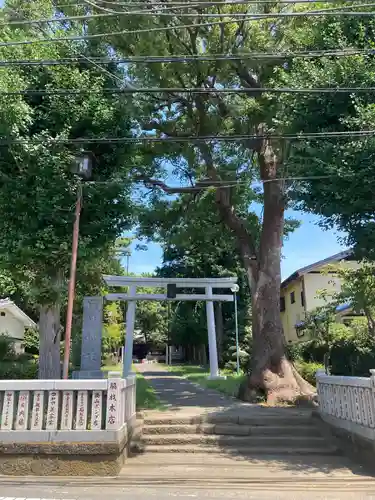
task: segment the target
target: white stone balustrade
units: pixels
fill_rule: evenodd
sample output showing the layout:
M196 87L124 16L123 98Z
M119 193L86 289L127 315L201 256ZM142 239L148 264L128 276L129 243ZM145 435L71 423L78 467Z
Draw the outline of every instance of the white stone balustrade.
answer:
M318 371L316 375L319 406L319 412L323 420L336 427L347 430L351 433L360 435L362 437L375 441L375 370L370 370L372 376L366 377L353 377L326 375L323 371Z
M128 425L133 425L136 413L136 381L134 376L125 379L119 378L111 378L107 380L8 380L0 381L0 442L24 441L31 442L44 442L49 441L68 442L117 441L128 432Z

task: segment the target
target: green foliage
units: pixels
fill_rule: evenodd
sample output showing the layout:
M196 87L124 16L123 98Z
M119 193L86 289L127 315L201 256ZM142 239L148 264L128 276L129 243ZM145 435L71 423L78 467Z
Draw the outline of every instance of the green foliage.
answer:
M155 349L164 349L168 341L168 336L169 322L173 320L173 312L168 312L168 304L165 302L151 301L141 301L137 303L136 324L136 329L140 330L146 344L148 344ZM139 289L140 293L151 294L165 293L164 289L150 288L143 287ZM169 310L173 310L171 306Z
M247 373L250 371L251 350L246 345L247 349L239 349L239 362L240 368L242 372ZM237 355L236 346L232 346L228 349L228 353L229 361L225 362L224 369L235 372L237 369Z
M367 326L371 335L375 337L375 266L373 262L363 261L358 269L353 269L342 266L332 266L333 270L341 280L342 284L340 292L333 294L332 298L334 304L350 303L354 313L364 314L367 320Z
M343 132L351 130L369 130L375 126L375 97L372 92L354 93L339 93L296 95L283 95L279 101L280 111L277 120L289 132L321 132L324 136L316 140L297 141L293 145L288 163L288 171L294 175L323 177L292 184L291 188L297 207L314 212L324 217L321 222L324 227L337 227L348 234L347 243L355 247L360 255L374 256L374 224L373 215L375 207L373 194L375 186L374 163L375 142L373 137L358 139L351 137L339 139L325 136L328 132ZM294 48L299 50L350 49L355 53L348 57L293 58L277 73L284 86L299 87L369 87L374 83L375 61L372 55L355 54L356 50L370 49L374 47L375 17L347 17L323 16L314 18L314 22L295 21L292 36Z
M104 364L116 364L119 360L119 354L121 346L124 345L124 338L125 334L124 329L124 316L120 304L116 302L112 302L104 308L104 319L102 343L102 356Z
M16 355L15 353L14 342L11 338L4 334L0 334L0 361L8 361L14 359Z
M298 368L301 374L310 370L309 366L311 365L311 371L314 371L313 365L323 365L327 360L331 371L335 375L360 376L368 376L369 370L375 366L375 340L368 328L366 318L353 319L349 326L337 323L330 323L323 337L317 336L310 341L288 346L288 352L290 359L296 362ZM311 378L308 372L306 376Z
M143 409L152 410L163 410L167 408L163 405L157 396L155 391L141 374L137 373L136 390L136 402L137 410L145 410Z
M24 347L26 352L36 355L39 354L39 333L37 329L34 329L30 328L25 331L23 342Z
M88 152L93 160L92 182L83 185L83 206L81 214L77 280L77 296L86 286L80 287L79 280L88 276L87 268L96 266L101 258L107 258L116 240L132 223L132 202L130 197L129 160L133 153L130 147L120 143L104 144L94 142L73 144L62 140L86 137L123 136L129 134L128 102L124 97L107 95L99 91L106 87L118 87L122 81L123 70L110 65L103 70L86 62L78 62L69 67L59 66L43 67L14 66L4 68L0 76L0 91L15 91L27 89L76 89L78 95L22 95L11 98L0 98L0 137L12 142L2 149L0 164L1 212L4 216L0 223L0 268L11 273L11 279L16 283L18 276L26 274L28 283L27 296L37 312L42 306L64 305L69 271L74 210L80 180L71 172L76 157ZM93 57L107 54L107 44L98 41L94 44L88 41L83 43L21 45L10 49L0 48L0 56L5 59L56 59L89 55ZM42 14L50 18L55 12L54 1L40 0L29 3L16 0L11 3L11 9L21 17L37 18ZM38 39L50 34L50 28L11 25L4 29L0 38L10 41L25 39ZM51 341L55 332L41 332L41 360L51 354ZM57 30L54 34L75 35L82 30L78 24L66 24L61 31ZM12 283L0 280L3 289L12 290ZM6 14L4 8L0 8L0 17ZM93 92L80 94L90 88Z
M321 370L324 369L324 365L320 363L315 362L311 362L299 361L296 364L296 368L297 368L300 375L307 381L311 384L315 386L316 384L316 374L317 370Z
M368 330L366 321L361 318L357 320L354 320L350 326L351 335L335 339L330 347L330 360L331 370L333 374L341 375L364 376L369 376L369 371L375 364L375 340Z
M13 380L32 379L36 379L38 375L38 364L32 360L27 361L4 361L0 363L0 380Z
M22 354L16 354L14 343L14 340L4 335L0 335L0 379L32 379L37 378L38 366L34 359L28 355Z

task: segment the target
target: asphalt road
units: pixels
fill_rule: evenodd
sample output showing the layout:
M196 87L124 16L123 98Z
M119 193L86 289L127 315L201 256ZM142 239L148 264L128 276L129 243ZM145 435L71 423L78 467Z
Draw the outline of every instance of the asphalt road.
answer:
M0 479L0 500L139 500L169 500L176 499L187 500L191 499L204 500L208 499L219 500L335 500L375 500L375 489L372 485L361 483L354 485L328 486L328 490L324 488L322 484L298 485L294 487L290 485L282 487L278 485L267 487L268 491L264 491L264 486L251 484L246 485L215 488L211 487L195 489L194 487L185 488L152 486L148 487L131 487L123 485L117 485L101 484L85 486L78 486L61 481L53 483L49 481L34 483L32 478L30 484L23 484L19 480Z

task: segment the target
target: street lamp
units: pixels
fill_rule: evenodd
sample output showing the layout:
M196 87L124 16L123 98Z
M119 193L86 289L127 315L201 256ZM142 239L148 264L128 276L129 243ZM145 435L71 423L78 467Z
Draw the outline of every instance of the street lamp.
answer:
M72 249L70 273L68 292L68 299L66 320L64 350L63 373L63 378L68 380L69 368L69 364L71 340L72 320L75 290L76 272L78 246L80 217L82 206L82 181L87 180L91 177L92 167L92 159L90 154L86 152L82 152L80 156L76 157L73 168L73 172L80 180L77 187L77 195L75 211L75 220L73 230Z
M234 293L235 313L235 325L236 345L236 357L237 373L239 376L240 372L240 368L239 351L239 340L238 323L238 319L237 298L237 292L239 291L239 287L236 283L231 287L231 291Z

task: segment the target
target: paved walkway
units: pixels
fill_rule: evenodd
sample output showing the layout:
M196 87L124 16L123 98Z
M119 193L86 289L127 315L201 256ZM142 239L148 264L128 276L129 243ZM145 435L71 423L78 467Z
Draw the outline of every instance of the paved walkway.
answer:
M163 366L156 364L140 364L136 366L137 371L141 373L154 389L159 399L168 407L171 412L179 412L199 414L204 413L223 412L227 415L232 413L237 415L243 413L247 415L259 415L263 416L304 415L307 413L311 413L311 409L299 408L273 408L250 403L243 402L211 389L205 388L186 379L172 372L168 372Z
M166 371L164 367L157 364L139 364L136 368L148 381L155 391L159 399L168 406L172 410L187 410L191 409L195 411L199 409L207 410L211 409L228 408L236 407L242 404L231 398L227 397L216 391L204 388L172 372Z

